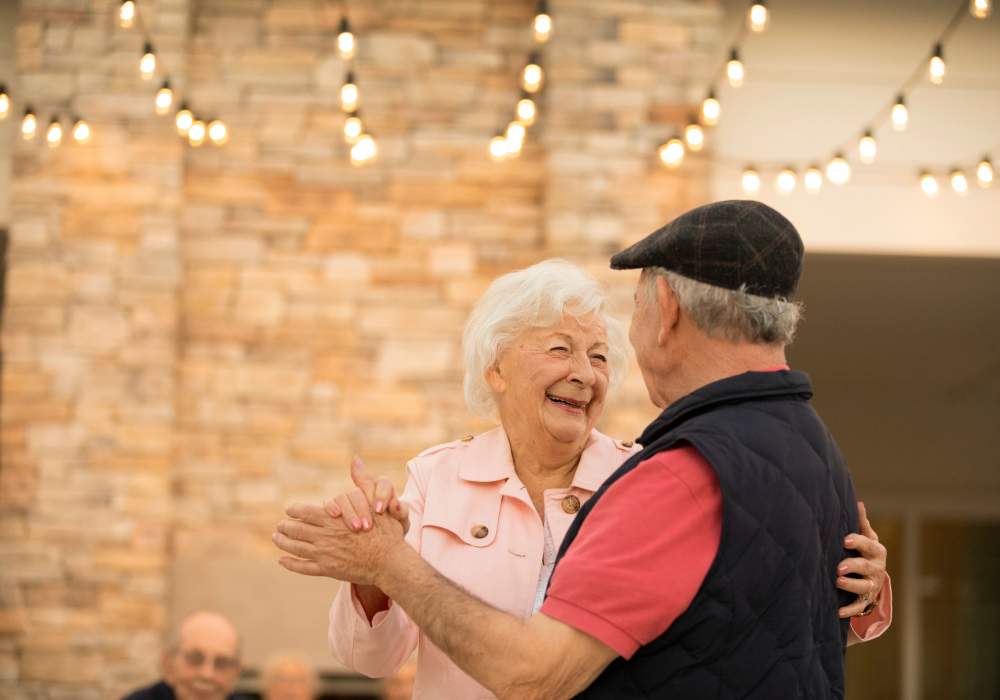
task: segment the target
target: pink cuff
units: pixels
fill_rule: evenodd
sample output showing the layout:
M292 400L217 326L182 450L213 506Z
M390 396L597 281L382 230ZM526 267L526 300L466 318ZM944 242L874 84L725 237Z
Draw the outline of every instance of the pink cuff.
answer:
M873 612L863 617L852 617L850 622L851 628L860 641L870 641L878 637L888 629L892 621L892 598L891 581L887 572L885 580L877 606Z

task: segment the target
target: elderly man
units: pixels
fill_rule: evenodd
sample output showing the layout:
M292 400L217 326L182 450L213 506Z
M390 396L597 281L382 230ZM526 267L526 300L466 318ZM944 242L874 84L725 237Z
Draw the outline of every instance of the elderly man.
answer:
M296 654L283 654L272 657L267 663L264 668L262 695L264 700L313 700L317 694L318 679L316 671L311 662L303 656Z
M664 410L638 440L645 448L625 462L584 505L563 541L546 599L539 612L525 621L484 605L439 574L402 541L399 522L379 515L371 531L356 534L317 506L296 504L273 537L278 546L291 554L280 562L292 571L379 586L456 663L499 697L685 698L690 697L843 697L847 621L836 614L851 598L830 574L854 543L844 538L859 527L850 477L832 438L808 403L812 391L807 375L789 370L784 354L797 326L799 307L791 301L801 271L803 246L792 223L760 202L727 200L690 211L613 258L611 267L641 269L630 336L652 402ZM847 588L863 595L872 582L862 578Z
M191 614L184 618L169 641L162 660L164 679L151 686L135 691L123 700L222 700L229 697L236 685L240 671L240 643L239 636L234 626L227 618L216 612L200 611Z

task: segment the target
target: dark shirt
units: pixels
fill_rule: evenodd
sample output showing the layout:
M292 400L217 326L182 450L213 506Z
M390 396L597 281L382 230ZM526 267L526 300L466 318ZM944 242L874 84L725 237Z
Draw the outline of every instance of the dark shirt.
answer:
M136 690L124 697L123 700L175 700L176 696L172 688L163 681L159 681L154 685Z

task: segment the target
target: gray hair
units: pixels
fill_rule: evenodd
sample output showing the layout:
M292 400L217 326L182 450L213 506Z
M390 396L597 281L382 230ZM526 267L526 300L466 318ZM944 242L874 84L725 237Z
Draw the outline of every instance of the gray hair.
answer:
M626 334L623 326L606 311L607 297L601 285L585 271L565 260L549 259L524 269L502 275L491 284L470 314L463 333L464 377L464 394L468 408L475 415L492 419L496 413L495 397L486 379L486 371L497 362L502 352L515 337L528 328L542 328L558 324L565 313L577 317L594 313L605 324L608 346L609 393L620 385L627 365Z
M746 342L762 344L788 345L792 342L803 311L803 304L782 298L771 298L751 294L745 291L745 285L735 291L700 282L660 267L646 268L647 290L655 299L655 276L663 276L677 297L681 307L699 329L710 337L728 340L734 342Z

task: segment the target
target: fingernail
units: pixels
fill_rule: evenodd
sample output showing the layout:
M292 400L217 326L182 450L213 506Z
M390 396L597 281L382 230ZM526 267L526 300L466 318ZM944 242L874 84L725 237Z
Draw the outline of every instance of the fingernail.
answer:
M369 519L362 519L362 529L367 530L370 528L370 524L368 520Z
M838 567L838 574L843 575L847 573L848 572L848 568L846 565L842 565Z
M846 546L849 547L854 547L855 543L855 541L853 537L849 536L847 537L846 537L844 541Z
M848 617L849 616L847 613L841 612L839 613L839 617L844 618Z
M356 517L354 517L351 521L351 528L355 530L359 529L363 522Z
M375 506L374 506L376 513L382 514L384 507L383 501L379 500L375 502Z

